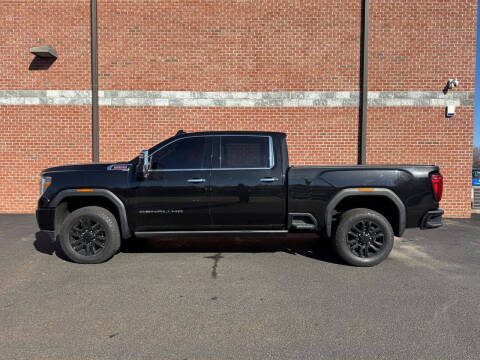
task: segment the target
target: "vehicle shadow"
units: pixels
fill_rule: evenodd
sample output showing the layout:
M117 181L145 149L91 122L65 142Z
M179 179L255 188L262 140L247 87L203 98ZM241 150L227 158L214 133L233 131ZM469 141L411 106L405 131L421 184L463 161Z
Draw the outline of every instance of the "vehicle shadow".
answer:
M299 255L325 262L337 264L343 264L333 250L329 241L320 238L315 234L290 234L283 236L203 236L177 237L139 238L131 238L123 242L120 252L127 253L212 253L219 254L223 253L262 253L283 252L295 255ZM60 259L71 262L65 255L57 241L53 241L44 233L40 231L35 234L34 248L41 253L51 255L55 254Z
M35 235L35 240L33 244L36 250L41 253L51 255L55 254L58 257L65 261L72 262L66 256L63 252L58 242L59 241L52 241L48 235L41 231L38 231Z
M285 236L244 236L201 236L179 237L137 238L128 239L122 246L121 252L128 253L193 253L213 253L217 254L226 253L256 253L285 252L294 255L299 255L326 262L337 264L343 264L332 248L330 241L320 238L315 234L289 234Z

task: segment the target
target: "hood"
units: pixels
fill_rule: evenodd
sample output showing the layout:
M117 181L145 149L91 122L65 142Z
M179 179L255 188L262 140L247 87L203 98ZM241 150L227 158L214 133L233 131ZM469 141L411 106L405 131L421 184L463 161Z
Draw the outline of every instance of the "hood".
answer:
M46 169L42 171L42 176L46 176L51 177L50 184L47 189L43 192L39 202L39 207L44 207L61 191L66 189L85 188L101 188L113 190L127 186L133 165L128 163L111 163L68 165L53 167Z

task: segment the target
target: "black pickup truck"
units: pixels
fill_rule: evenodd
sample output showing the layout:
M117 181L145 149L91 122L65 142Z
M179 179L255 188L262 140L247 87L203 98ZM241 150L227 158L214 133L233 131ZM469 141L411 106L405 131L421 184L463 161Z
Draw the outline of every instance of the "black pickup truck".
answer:
M441 226L443 211L438 208L443 189L443 178L436 166L289 166L285 134L274 132L210 132L188 133L180 131L175 136L147 150L143 150L138 157L124 163L74 165L54 167L44 170L41 175L41 194L36 215L39 228L58 240L65 255L76 263L99 263L108 260L119 250L122 239L130 238L202 234L284 234L290 232L314 232L326 239L331 239L338 254L346 263L358 266L373 266L385 259L392 250L394 235L399 236L409 227L434 228Z

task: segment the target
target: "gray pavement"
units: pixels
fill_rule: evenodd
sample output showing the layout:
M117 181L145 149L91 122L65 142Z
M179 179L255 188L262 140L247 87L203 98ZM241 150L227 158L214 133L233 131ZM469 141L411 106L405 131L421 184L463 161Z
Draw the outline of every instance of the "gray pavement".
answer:
M0 359L357 359L480 359L480 214L469 220L447 220L444 228L428 231L408 230L403 238L397 239L391 255L385 262L373 268L355 268L341 264L325 244L311 236L290 236L286 238L194 238L146 240L132 243L108 263L97 265L80 265L64 261L54 245L38 234L33 215L0 215Z

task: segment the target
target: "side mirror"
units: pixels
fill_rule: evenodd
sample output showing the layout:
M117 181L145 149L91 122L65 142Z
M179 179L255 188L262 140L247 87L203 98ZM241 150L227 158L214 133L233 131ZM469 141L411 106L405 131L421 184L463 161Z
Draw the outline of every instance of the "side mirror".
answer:
M150 160L148 150L142 150L139 155L139 160L137 168L137 173L144 178L147 178L149 173L151 164L150 165Z

